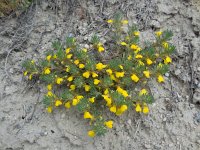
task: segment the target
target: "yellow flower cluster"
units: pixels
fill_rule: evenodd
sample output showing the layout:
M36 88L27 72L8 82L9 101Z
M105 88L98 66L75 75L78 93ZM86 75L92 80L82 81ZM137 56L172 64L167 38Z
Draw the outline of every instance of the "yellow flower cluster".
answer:
M80 49L74 38L68 39L65 49L62 49L63 46L57 44L55 48L57 51L49 53L46 56L40 67L35 61L31 60L26 64L27 68L23 73L30 80L38 76L42 80L47 83L47 92L44 98L44 102L47 112L51 113L56 108L64 107L67 111L74 107L81 111L84 119L88 120L93 129L88 131L88 136L94 137L113 127L114 122L103 118L103 114L106 110L118 116L126 113L130 108L134 108L135 112L143 114L148 114L150 110L148 105L153 101L151 93L147 87L147 83L151 78L155 77L158 83L162 83L166 81L163 75L172 61L170 54L174 47L168 40L169 38L165 31L159 31L155 32L156 42L150 44L150 46L144 47L140 47L139 44L140 32L133 28L125 32L123 27L129 24L128 20L115 20L109 19L107 22L117 34L115 35L122 35L115 41L113 38L109 47L109 42L102 44L97 37L91 41L92 45L89 50L95 50L100 54L98 58L89 55L87 48ZM107 57L107 52L114 54L116 49L116 57L111 60L107 60L102 53L105 53ZM113 40L115 43L115 47L113 47ZM135 86L135 90L131 88ZM142 89L139 92L138 89Z

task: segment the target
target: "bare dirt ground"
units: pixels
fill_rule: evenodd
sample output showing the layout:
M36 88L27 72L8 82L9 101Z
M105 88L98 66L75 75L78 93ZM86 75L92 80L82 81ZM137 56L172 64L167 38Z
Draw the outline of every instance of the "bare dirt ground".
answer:
M18 16L13 15L0 19L0 150L103 150L141 150L145 149L154 150L200 150L200 144L200 52L200 0L194 0L104 0L100 1L94 0L43 0L32 5L24 12ZM52 114L47 114L41 102L44 92L44 88L38 82L27 85L26 81L22 77L22 69L21 64L25 59L30 58L37 60L38 57L42 57L45 51L51 48L52 41L59 40L64 41L66 36L72 35L77 37L81 43L88 43L94 32L101 33L101 38L104 42L108 27L104 21L109 18L118 10L122 11L131 23L136 23L139 25L142 37L146 39L151 39L155 30L162 29L169 29L174 32L174 36L171 42L175 43L177 50L173 57L174 63L171 65L170 72L165 75L166 83L162 86L153 81L149 84L156 101L150 107L151 111L148 116L136 115L131 111L118 118L113 116L115 123L114 129L109 131L105 136L92 138L87 137L88 124L81 115L72 111L61 110L57 110Z

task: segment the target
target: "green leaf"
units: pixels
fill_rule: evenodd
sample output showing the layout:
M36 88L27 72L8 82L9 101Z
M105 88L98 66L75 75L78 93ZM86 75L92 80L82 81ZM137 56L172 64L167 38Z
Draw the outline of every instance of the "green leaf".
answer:
M89 105L90 106L87 98L82 98L84 99L81 99L79 103L78 103L76 107L77 107L78 111L83 112L88 109Z
M53 98L54 97L50 97L45 95L43 99L43 104L47 107L51 105Z

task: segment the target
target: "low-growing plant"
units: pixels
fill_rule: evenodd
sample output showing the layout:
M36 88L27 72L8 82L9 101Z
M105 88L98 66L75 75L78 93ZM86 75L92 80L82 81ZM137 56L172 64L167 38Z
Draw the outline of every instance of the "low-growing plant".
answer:
M25 9L31 4L32 0L1 0L0 5L0 17L8 15L12 12L16 12L18 10L23 10Z
M148 104L151 104L154 100L149 90L148 83L154 77L159 83L163 83L165 80L163 76L168 70L169 65L172 61L170 54L175 50L175 46L174 46L168 42L172 36L172 31L159 31L155 32L155 42L145 42L143 47L139 47L139 41L140 33L135 25L131 26L128 25L128 20L123 20L120 15L116 15L113 19L107 20L110 31L108 34L109 39L103 44L98 36L93 36L90 45L92 46L88 49L80 46L74 37L67 37L65 46L59 42L53 42L53 50L47 52L46 57L38 61L37 63L32 60L28 60L24 62L24 74L29 80L38 79L47 84L47 92L44 96L43 101L48 113L50 113L57 108L64 107L67 109L74 107L83 114L83 118L90 120L91 130L87 132L90 137L94 137L96 135L103 135L108 129L113 127L113 120L105 118L109 114L113 114L118 116L122 115L129 109L134 108L134 111L143 114L149 114L149 109ZM109 59L104 56L113 54ZM128 27L128 32L124 27Z

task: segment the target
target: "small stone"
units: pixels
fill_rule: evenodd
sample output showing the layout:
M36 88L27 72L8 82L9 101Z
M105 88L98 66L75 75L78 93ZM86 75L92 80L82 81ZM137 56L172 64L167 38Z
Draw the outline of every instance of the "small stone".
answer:
M150 149L152 147L150 146L152 145L148 144L143 145L146 147L144 148Z
M193 97L193 102L196 103L200 102L200 88L199 88L195 90Z
M169 147L173 147L173 143L171 143L170 142Z
M65 117L66 116L64 112L61 116L62 119L65 118Z
M200 140L195 141L199 144L200 144Z
M165 73L165 76L168 77L169 77L169 73Z
M181 70L179 69L178 68L175 72L175 75L177 75L181 74Z
M165 118L167 117L163 118L163 122L166 122L167 118Z
M198 86L199 89L200 87L200 81L197 86Z
M12 68L11 67L9 71L12 75L14 73L14 69Z
M198 71L200 72L200 67L198 67L197 70Z
M194 81L195 86L196 85L198 85L198 80L196 78Z
M200 123L200 112L196 114L195 117L195 121L197 121L197 123Z
M156 28L160 28L161 27L160 22L156 20L152 20L150 23L151 26Z
M127 122L130 126L132 122L130 118Z
M87 49L89 49L89 45L87 44L86 44L83 46Z

